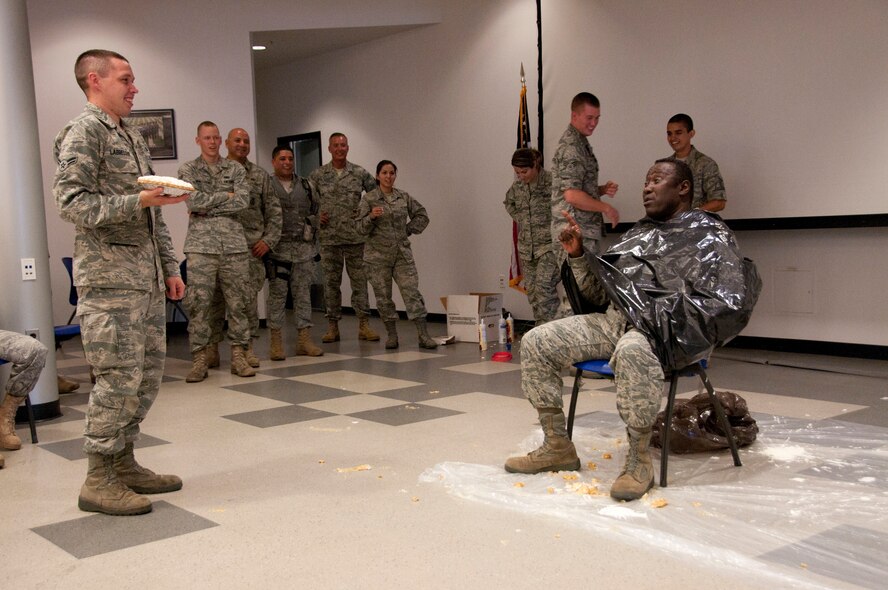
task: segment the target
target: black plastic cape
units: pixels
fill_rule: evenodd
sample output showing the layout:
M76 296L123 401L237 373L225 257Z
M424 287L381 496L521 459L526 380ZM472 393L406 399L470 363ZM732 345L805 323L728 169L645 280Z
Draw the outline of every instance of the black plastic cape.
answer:
M665 370L679 369L708 357L714 347L722 345L741 332L748 322L760 292L762 284L754 263L741 255L733 233L717 215L697 210L681 213L667 222L644 218L624 234L621 240L602 255L588 258L593 269L604 284L611 301L624 312L631 324L646 335Z

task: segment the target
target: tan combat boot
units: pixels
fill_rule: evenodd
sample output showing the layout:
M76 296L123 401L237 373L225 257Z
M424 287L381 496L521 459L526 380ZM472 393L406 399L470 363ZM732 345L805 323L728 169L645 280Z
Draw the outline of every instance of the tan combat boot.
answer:
M57 375L57 379L58 391L59 394L68 394L73 392L79 389L80 384L71 380L67 379L61 375Z
M610 492L612 498L622 501L629 501L641 498L654 485L654 477L652 461L649 451L649 447L653 429L649 428L637 430L632 428L626 428L629 440L629 447L624 468L612 486Z
M255 354L253 350L253 342L251 338L245 350L245 358L250 366L254 368L260 367L260 359Z
M380 339L379 335L370 328L369 321L368 317L363 317L359 319L358 339L368 341L379 341Z
M427 329L427 322L425 318L419 318L414 320L417 330L419 347L425 349L435 349L439 345L429 336Z
M306 327L304 328L300 328L298 332L298 339L296 349L296 355L317 356L321 356L325 353L311 341L310 328Z
M7 393L0 407L0 448L11 450L16 450L20 449L22 445L21 440L15 432L15 421L16 411L19 405L24 402L25 398L11 395Z
M182 488L182 479L175 475L159 475L150 470L143 467L136 462L133 450L133 443L127 442L123 450L113 455L113 463L115 472L119 481L138 494L150 494L172 492Z
M322 342L329 343L336 342L340 340L340 335L338 327L338 321L330 320L328 322L328 331L324 334L322 338Z
M399 347L399 343L396 326L396 321L385 321L384 324L387 334L387 338L385 344L385 349L396 349Z
M282 334L280 329L270 329L270 360L276 361L285 360L284 347L283 348Z
M208 368L218 368L220 365L220 358L218 346L218 342L210 343L206 348L206 362Z
M250 377L255 376L256 372L254 370L248 363L245 356L244 348L236 345L231 345L231 373L241 377Z
M207 350L208 346L193 353L193 362L191 370L187 375L185 381L188 383L202 382L208 375Z
M95 453L88 453L89 464L87 477L81 488L78 505L81 510L91 512L98 512L110 515L121 516L144 514L153 510L149 499L136 493L121 482L117 477L114 467L114 455L106 455Z
M541 447L524 456L509 458L505 464L505 470L512 473L518 473L533 474L551 471L571 471L580 469L580 462L574 445L567 437L565 416L562 410L557 408L538 408L540 422L544 433L544 441Z

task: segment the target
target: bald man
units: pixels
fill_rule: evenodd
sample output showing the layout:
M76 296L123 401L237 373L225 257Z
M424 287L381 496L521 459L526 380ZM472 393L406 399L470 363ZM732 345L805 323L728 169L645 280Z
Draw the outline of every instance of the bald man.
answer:
M253 342L259 335L258 294L262 289L266 279L263 258L279 241L282 228L282 212L280 202L272 186L270 175L262 168L247 159L251 149L250 135L242 128L234 128L229 132L225 142L228 160L236 161L244 167L250 195L248 207L238 212L237 218L243 226L245 238L250 249L249 270L249 283L252 288L248 291L247 312L251 336L245 353L247 362L254 368L260 366L260 361L253 349ZM223 339L222 331L224 322L225 303L220 289L217 289L210 311L210 325L212 332L208 349L208 367L219 367L218 343Z

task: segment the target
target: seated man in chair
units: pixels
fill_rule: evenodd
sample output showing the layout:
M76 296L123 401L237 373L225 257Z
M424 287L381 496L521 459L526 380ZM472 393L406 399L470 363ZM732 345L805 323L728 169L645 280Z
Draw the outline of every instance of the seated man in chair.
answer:
M18 406L23 403L35 386L45 364L47 349L41 342L26 335L0 329L0 359L11 362L12 366L6 389L6 394L0 406L0 448L8 450L17 450L21 448L21 441L15 431L15 417ZM5 465L4 457L0 453L0 469Z
M615 500L638 500L654 485L654 473L649 448L653 425L659 409L665 373L705 359L714 347L732 338L746 325L762 285L752 262L742 257L730 229L716 215L692 209L693 177L690 168L681 161L658 160L648 172L642 193L646 215L601 257L583 253L580 231L573 219L560 238L583 295L595 304L611 302L605 312L568 317L534 328L523 337L521 349L522 389L538 412L544 435L543 445L525 456L508 458L504 467L508 472L525 473L579 469L580 462L574 446L567 436L562 397L562 369L586 359L609 359L615 375L618 411L627 428L629 447L624 468L609 492Z

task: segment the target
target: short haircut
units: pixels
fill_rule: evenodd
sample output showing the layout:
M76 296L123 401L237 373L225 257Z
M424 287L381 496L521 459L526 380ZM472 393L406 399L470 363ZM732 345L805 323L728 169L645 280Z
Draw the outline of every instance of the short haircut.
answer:
M292 153L295 158L295 153L291 147L287 145L278 145L273 149L272 154L272 159L276 158L277 155L282 151L288 151Z
M382 160L377 164L376 171L376 175L378 176L382 168L386 165L391 165L397 174L397 166L390 160Z
M694 184L693 173L690 167L686 162L669 157L655 160L655 164L660 164L664 163L673 165L676 178L679 184L685 181L689 182L689 189L690 199L693 200L694 190Z
M668 121L668 123L679 123L684 124L688 133L694 129L693 122L692 118L688 115L683 113L679 113L671 117Z
M347 137L344 133L340 132L334 132L329 136L328 143L331 143L334 137L341 136L344 138L348 138Z
M123 60L129 63L127 59L117 52L99 49L91 49L80 54L75 62L75 77L78 84L85 93L88 88L87 76L91 72L95 72L101 77L107 77L111 58Z
M580 92L571 100L571 111L576 112L583 106L587 105L596 108L600 108L600 100L594 95L587 92Z
M209 120L205 120L200 123L197 127L197 133L198 137L200 134L200 130L204 127L211 127L209 126L216 127L218 130L218 125L217 125L213 122Z

